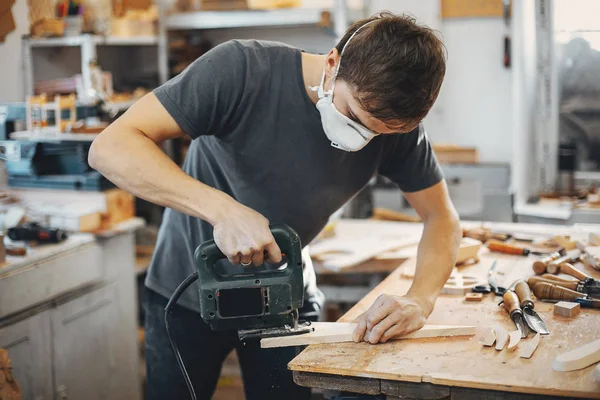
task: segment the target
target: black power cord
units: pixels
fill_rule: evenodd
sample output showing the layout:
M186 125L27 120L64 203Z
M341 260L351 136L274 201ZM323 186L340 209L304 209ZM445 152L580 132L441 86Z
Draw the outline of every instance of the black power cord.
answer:
M198 273L196 272L186 278L176 289L169 299L167 304L164 309L165 311L164 321L169 340L179 366L191 396L192 400L197 400L195 392L187 371L176 343L172 338L169 327L169 317L172 313L172 309L185 290L194 282L198 279Z

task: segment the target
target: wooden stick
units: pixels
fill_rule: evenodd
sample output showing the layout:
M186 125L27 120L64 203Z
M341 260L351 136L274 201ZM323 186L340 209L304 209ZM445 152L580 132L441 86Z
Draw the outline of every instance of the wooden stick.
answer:
M495 328L496 340L496 344L495 349L498 350L502 350L505 346L508 341L508 331L502 327L500 326L496 326Z
M261 348L267 348L308 345L315 344L345 342L349 342L353 341L353 333L358 323L336 322L315 322L311 324L315 331L304 334L292 336L285 336L261 339ZM422 329L393 339L409 339L453 336L463 336L474 335L476 330L475 326L430 325L429 325L425 325Z
M539 344L540 340L540 333L537 333L535 336L522 347L519 355L521 358L525 358L527 359L531 358L531 357L537 348Z
M521 332L517 330L515 331L511 331L509 334L509 343L507 349L513 351L511 350L515 350L521 339Z
M554 359L552 366L553 370L558 371L572 371L582 369L600 361L600 339L599 339L565 353L561 354Z

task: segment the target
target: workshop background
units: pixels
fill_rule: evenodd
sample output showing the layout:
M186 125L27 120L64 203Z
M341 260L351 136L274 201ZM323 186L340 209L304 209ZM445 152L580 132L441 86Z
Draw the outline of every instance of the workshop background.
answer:
M282 41L314 53L328 53L351 22L383 10L414 15L418 21L439 31L447 50L447 72L439 98L424 123L446 177L453 202L464 222L464 234L474 241L461 243L462 259L474 269L481 253L494 252L483 245L491 238L552 246L571 250L583 243L592 249L600 224L600 47L600 2L591 0L80 0L0 0L0 378L0 398L47 399L141 399L144 391L143 314L140 304L145 276L164 210L118 189L87 164L87 153L94 138L139 98L178 73L207 50L226 40L251 38ZM396 186L377 176L361 193L335 214L310 251L317 262L317 280L327 299L321 321L335 321L363 299L404 261L415 258L421 222ZM223 367L215 399L244 399L239 367L233 352ZM183 163L190 139L166 141L162 149L176 162ZM570 393L574 397L597 397L600 387L583 378ZM324 387L312 383L314 399L343 398L332 382ZM372 232L371 250L348 256L363 232ZM595 317L585 321L589 339L598 339L597 309ZM564 396L549 384L540 394ZM595 274L591 255L584 270ZM509 381L493 390L520 385ZM334 249L332 239L346 244Z

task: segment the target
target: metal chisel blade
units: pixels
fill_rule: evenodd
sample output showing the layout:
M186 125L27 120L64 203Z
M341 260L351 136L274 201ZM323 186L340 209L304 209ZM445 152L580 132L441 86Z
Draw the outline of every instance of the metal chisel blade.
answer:
M523 316L528 325L530 329L534 332L540 333L542 335L546 335L551 334L541 317L537 314L538 313L529 307L523 308Z
M528 335L529 331L527 327L527 325L524 320L523 314L519 313L514 313L511 317L517 328L521 334L521 338L526 338Z

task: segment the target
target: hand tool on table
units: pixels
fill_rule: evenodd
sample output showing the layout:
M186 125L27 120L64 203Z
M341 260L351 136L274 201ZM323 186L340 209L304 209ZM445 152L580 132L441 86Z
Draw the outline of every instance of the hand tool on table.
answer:
M537 298L541 300L559 301L563 300L580 303L581 307L596 308L600 308L600 300L592 299L586 295L569 289L544 282L539 282L534 285L533 291Z
M466 229L462 228L462 236L467 237L478 240L482 242L486 242L491 239L502 241L505 241L511 238L511 235L504 233L498 233L490 231L488 228L478 227L479 228Z
M531 298L531 292L527 282L523 280L518 280L514 285L514 290L518 297L525 321L530 329L543 335L546 335L550 333L544 322L534 309L534 303Z
M514 291L510 290L506 290L503 296L503 300L501 304L503 303L509 314L517 329L520 333L522 338L527 338L529 331L525 321L523 312L520 307L518 295Z
M235 275L223 275L215 269L217 261L227 258L212 239L202 244L196 249L194 256L197 271L186 278L176 289L165 307L165 327L176 358L192 398L196 398L192 384L176 344L170 333L169 322L172 309L181 295L193 282L198 281L201 317L214 331L227 330L237 330L239 339L243 341L254 339L304 334L313 331L310 322L300 322L298 310L303 304L304 291L301 246L298 234L288 225L271 226L271 231L287 262L286 268L269 269L265 266L259 267L250 266L245 268L244 273Z
M22 241L42 243L59 243L67 239L68 235L66 231L60 229L45 227L41 226L39 223L32 222L14 227L8 229L7 234L10 239L14 241Z
M596 270L600 270L600 266L597 261L595 257L587 251L585 247L581 242L577 241L576 244L577 244L577 248L581 251L583 261Z
M563 263L559 264L554 263L550 263L547 268L547 272L551 274L555 274L562 273L573 277L581 281L586 282L597 282L595 279L585 273L585 272L581 271L568 262Z
M534 287L536 283L542 282L569 289L591 297L598 298L600 297L600 286L594 285L586 285L584 282L572 279L564 279L555 275L549 274L545 274L541 276L534 276L529 278L527 282L528 282L530 288Z
M561 257L555 257L555 254L550 255L547 257L542 258L535 261L532 266L534 272L538 275L544 274L547 270L548 266L556 264L557 265L567 262L571 263L579 260L581 253L579 250L571 250Z
M558 258L560 256L560 252L535 251L528 248L495 240L489 240L486 245L490 251L511 254L527 256L531 254L532 255L545 255L549 256L558 254Z
M494 260L488 272L488 285L481 285L475 286L472 290L472 292L479 293L487 293L494 292L498 296L502 296L506 292L506 288L498 286L496 278L497 278L497 273L496 268L497 264L497 260Z

